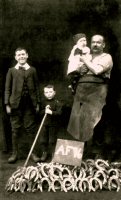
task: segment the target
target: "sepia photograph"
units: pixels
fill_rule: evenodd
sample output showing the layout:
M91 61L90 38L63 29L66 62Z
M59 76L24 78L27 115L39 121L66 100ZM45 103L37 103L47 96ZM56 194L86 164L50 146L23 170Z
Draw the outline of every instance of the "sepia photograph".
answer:
M121 196L121 0L8 0L0 0L0 7L0 95L0 139L0 200L64 200L85 200L89 199L94 200L119 200Z

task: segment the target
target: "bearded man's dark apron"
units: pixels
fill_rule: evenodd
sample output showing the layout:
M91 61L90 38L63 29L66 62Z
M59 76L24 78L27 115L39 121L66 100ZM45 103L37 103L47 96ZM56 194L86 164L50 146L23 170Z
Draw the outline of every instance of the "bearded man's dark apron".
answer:
M89 140L93 136L93 132L94 128L100 120L101 118L102 113L102 109L106 103L106 100L108 85L102 78L99 78L94 76L90 76L89 78L88 76L88 81L81 79L81 82L79 81L76 91L73 104L71 113L67 130L75 139L79 140L84 142Z

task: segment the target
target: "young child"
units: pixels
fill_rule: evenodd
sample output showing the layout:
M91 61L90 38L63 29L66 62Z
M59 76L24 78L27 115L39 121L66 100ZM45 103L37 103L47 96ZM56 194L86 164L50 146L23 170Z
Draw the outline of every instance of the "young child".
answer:
M22 125L25 129L28 136L28 141L30 141L30 145L29 148L30 148L32 144L35 137L35 132L36 125L35 116L37 111L38 113L39 109L40 98L39 89L39 84L37 76L36 69L35 68L30 66L27 62L28 56L27 50L24 48L17 48L15 52L15 59L17 63L14 67L10 68L9 69L6 77L5 90L5 97L6 113L10 115L10 119L12 130L12 154L8 160L9 163L13 163L17 161L18 157L18 141L20 132ZM39 158L33 152L32 157L32 159L36 162L37 162Z
M46 113L47 113L47 117L46 118L43 126L41 135L40 136L40 143L42 150L42 155L40 160L43 161L45 161L46 160L48 155L50 154L51 156L54 152L54 150L57 138L57 134L59 121L59 116L61 115L62 111L62 105L60 101L56 99L56 92L53 85L48 85L44 87L44 96L41 103L40 111L40 115L42 116Z
M91 59L90 50L89 46L88 48L87 46L87 42L86 35L82 33L77 33L79 34L74 35L73 39L75 43L75 44L72 49L69 57L68 60L69 61L67 73L69 80L72 83L69 86L70 89L72 89L72 93L75 93L76 85L78 81L79 77L87 73L88 72L88 68L84 65L84 63L80 61L80 56L83 55L84 55L89 58L89 60Z

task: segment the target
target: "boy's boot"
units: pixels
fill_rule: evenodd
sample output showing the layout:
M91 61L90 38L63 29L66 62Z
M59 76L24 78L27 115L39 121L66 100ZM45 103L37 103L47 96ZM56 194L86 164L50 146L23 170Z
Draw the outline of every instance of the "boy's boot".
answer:
M15 163L17 161L18 157L18 148L17 135L16 133L13 133L12 138L12 147L13 151L12 154L8 160L8 163Z
M48 155L47 151L43 151L42 153L41 160L42 162L46 161Z
M40 157L39 157L34 153L32 153L31 156L32 160L36 163L41 161Z
M41 158L41 162L47 161L46 160L48 156L48 151L46 143L42 143L41 145L42 153L40 160Z

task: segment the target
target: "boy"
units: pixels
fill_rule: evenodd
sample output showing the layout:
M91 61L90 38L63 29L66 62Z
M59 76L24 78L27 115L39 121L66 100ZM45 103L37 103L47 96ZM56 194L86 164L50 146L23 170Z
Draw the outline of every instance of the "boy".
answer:
M56 92L53 85L48 85L44 87L44 96L41 103L41 109L40 114L43 115L46 113L47 113L47 116L43 126L42 132L40 136L40 143L42 148L42 152L41 161L45 161L47 158L48 154L53 154L55 146L55 145L57 138L57 129L59 121L58 122L59 118L57 118L61 115L62 111L62 104L55 98Z
M87 42L86 35L82 33L77 33L79 34L74 35L73 39L74 39L75 44L68 59L69 62L68 67L67 73L69 80L70 78L71 85L69 85L69 88L72 89L72 93L75 93L76 86L78 81L79 77L87 73L88 72L88 68L84 65L84 63L80 61L80 56L83 55L84 55L90 59L91 59L90 50L88 46L87 48Z
M36 69L32 67L27 63L28 55L27 50L23 48L17 48L15 52L15 59L18 63L13 67L9 69L6 77L5 90L5 97L6 113L10 115L10 119L12 130L12 154L8 160L9 163L13 163L17 161L18 157L18 140L19 132L22 126L23 125L29 137L28 139L31 143L30 146L32 143L34 139L35 126L36 128L35 117L37 111L38 113L39 109L40 96L39 91L39 84L37 76ZM32 158L35 162L38 161L38 157L33 153Z

